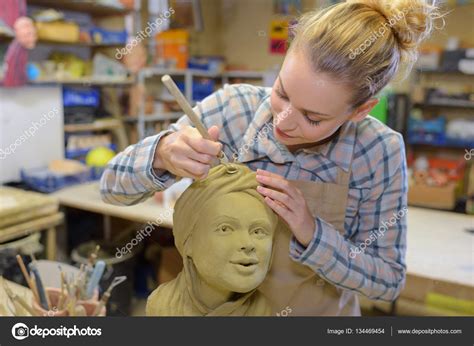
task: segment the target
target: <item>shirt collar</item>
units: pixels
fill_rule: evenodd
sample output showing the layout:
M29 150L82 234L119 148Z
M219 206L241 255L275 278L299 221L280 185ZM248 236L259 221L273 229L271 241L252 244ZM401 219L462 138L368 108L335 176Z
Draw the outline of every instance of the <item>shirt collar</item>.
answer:
M273 119L270 107L270 98L269 95L265 97L257 108L253 119L244 135L238 154L239 162L247 162L267 157L273 162L281 164L296 161L296 157L282 144L274 137L273 128ZM298 155L301 152L310 156L315 155L321 155L347 172L349 171L353 154L355 139L356 124L350 121L342 125L338 135L328 142L321 145L299 150L294 154ZM307 161L304 157L302 161Z

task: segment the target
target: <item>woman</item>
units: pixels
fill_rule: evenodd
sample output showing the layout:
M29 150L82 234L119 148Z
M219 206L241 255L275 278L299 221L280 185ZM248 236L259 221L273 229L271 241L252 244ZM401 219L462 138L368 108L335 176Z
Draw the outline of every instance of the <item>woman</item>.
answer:
M194 182L178 199L173 216L173 233L176 247L183 258L183 269L176 278L159 286L149 297L147 303L147 316L256 316L269 315L272 310L265 298L256 288L263 282L270 266L274 236L280 221L275 214L265 203L262 196L256 191L257 183L254 172L243 165L231 164L214 167L206 179Z
M207 176L211 160L223 150L257 172L258 190L265 198L266 203L288 224L289 232L278 237L272 270L260 290L271 300L275 312L289 308L294 315L360 315L356 293L375 299L393 301L404 287L405 275L407 180L403 137L368 115L377 102L375 95L392 80L403 64L409 67L415 62L417 47L431 31L433 20L439 16L436 7L419 0L380 1L370 0L356 0L337 4L321 11L304 15L295 28L295 36L273 88L269 89L245 85L226 86L201 102L196 108L214 141L203 139L184 116L169 129L129 147L111 161L102 179L101 191L104 201L115 204L136 204L173 183L176 176L203 178Z

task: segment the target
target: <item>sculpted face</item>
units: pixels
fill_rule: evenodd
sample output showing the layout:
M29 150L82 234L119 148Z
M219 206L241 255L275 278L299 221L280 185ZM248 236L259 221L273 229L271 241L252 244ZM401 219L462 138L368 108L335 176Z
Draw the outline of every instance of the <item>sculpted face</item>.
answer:
M257 199L245 193L231 193L213 199L202 209L202 213L190 239L191 243L189 257L191 257L201 279L213 287L232 292L245 293L254 289L263 282L269 267L272 250L273 235L277 225L277 218L269 208Z

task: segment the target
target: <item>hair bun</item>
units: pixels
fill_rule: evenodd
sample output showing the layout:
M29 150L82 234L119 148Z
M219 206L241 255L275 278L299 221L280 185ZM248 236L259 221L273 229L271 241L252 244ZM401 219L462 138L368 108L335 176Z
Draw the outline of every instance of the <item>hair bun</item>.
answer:
M421 41L429 35L433 27L434 20L442 17L435 5L434 0L431 4L426 1L420 0L351 0L347 2L364 4L381 14L389 24L398 42L402 55L408 54L409 56L416 55L417 48Z

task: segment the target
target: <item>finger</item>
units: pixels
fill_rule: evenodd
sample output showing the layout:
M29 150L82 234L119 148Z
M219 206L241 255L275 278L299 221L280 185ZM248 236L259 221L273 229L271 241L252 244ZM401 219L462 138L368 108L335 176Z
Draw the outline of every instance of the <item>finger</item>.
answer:
M189 146L183 149L183 155L195 161L206 164L210 164L215 157L207 154L203 154L198 152L194 150L193 149L193 148Z
M257 169L257 175L261 175L270 177L278 179L285 179L285 178L277 174L273 173L272 172L260 169Z
M211 136L212 140L217 141L219 137L219 129L215 124L208 129L208 134Z
M268 206L273 210L280 216L288 223L289 217L291 212L286 208L280 204L274 201L270 198L269 197L265 197L264 199Z
M208 172L210 168L210 165L204 164L201 163L193 160L187 159L180 164L180 168L186 171L190 174L195 178L201 178L207 176Z
M294 201L291 197L284 193L274 190L260 186L257 186L257 191L262 194L262 195L270 198L275 201L280 203L285 207L291 211L294 211L295 207L294 205Z
M269 176L264 176L257 174L256 178L258 182L262 184L284 192L293 197L294 193L294 192L292 188L286 179L267 177Z
M188 137L187 141L190 146L196 151L203 154L209 154L207 155L217 156L220 152L222 148L222 144L221 143L201 138L198 138Z

